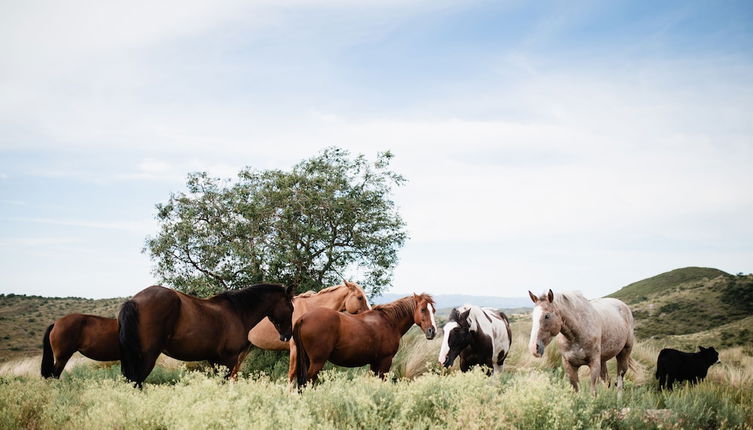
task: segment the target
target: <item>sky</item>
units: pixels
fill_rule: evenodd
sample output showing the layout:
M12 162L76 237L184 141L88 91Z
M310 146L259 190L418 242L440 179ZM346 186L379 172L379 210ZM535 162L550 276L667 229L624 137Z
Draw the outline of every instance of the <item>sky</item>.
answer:
M588 297L603 296L633 282L683 266L713 267L732 273L753 272L753 4L745 1L588 2L327 0L110 2L0 1L0 293L100 298L131 295L156 282L148 255L142 253L145 238L158 232L154 205L185 189L186 173L203 170L213 176L231 178L243 167L285 169L333 144L374 159L381 150L395 153L392 167L409 181L394 194L410 238L402 248L391 291L521 297L529 290L580 290Z

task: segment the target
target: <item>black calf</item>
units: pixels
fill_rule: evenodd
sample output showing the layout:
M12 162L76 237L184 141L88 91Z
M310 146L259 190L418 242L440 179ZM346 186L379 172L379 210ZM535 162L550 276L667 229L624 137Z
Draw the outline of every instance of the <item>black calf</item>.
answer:
M659 380L659 386L660 390L666 387L671 390L674 382L688 381L692 384L704 379L710 366L718 362L718 353L713 347L709 348L699 347L699 352L693 353L684 352L673 349L663 349L659 354L657 361L657 369L655 377Z

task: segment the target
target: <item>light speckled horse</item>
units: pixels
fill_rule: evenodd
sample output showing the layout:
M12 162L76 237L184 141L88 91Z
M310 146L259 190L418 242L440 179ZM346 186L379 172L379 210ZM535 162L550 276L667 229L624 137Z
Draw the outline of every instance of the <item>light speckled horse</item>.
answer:
M578 292L566 292L555 295L550 289L547 294L538 297L529 291L529 295L535 305L532 315L533 321L529 346L530 352L536 357L541 357L552 337L556 336L564 368L575 390L578 391L578 369L584 365L589 367L591 375L591 389L594 394L599 377L609 384L606 360L617 357L617 388L622 389L623 378L630 364L630 355L635 341L633 316L628 306L621 301L613 298L602 298L589 301Z

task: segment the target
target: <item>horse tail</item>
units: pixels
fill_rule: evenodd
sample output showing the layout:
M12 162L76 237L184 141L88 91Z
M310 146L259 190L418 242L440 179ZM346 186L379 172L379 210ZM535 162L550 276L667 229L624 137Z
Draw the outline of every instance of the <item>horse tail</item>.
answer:
M309 362L308 355L304 348L300 333L302 319L295 324L293 332L293 337L297 352L296 357L296 378L299 389L305 386L308 372Z
M143 363L138 332L138 308L136 304L133 300L128 300L122 306L118 315L119 329L119 339L121 359L121 369L122 373L126 378L139 384L143 373Z
M43 338L43 353L41 365L41 376L44 378L52 378L54 371L54 354L51 346L50 339L50 334L54 326L54 323L50 324L44 333Z

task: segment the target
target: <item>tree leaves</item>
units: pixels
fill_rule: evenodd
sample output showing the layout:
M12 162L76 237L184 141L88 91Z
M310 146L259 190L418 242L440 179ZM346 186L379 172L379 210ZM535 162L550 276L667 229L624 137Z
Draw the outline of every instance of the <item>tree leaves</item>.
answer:
M398 253L406 238L405 225L392 199L392 188L404 183L405 179L388 168L393 155L389 152L380 153L372 164L362 154L352 158L347 151L333 147L297 164L289 171L243 169L234 182L213 178L204 172L189 174L186 192L171 195L167 203L156 205L160 231L156 237L148 238L144 249L153 259L155 273L176 289L198 295L209 295L225 289L237 289L257 282L279 282L296 286L298 292L338 283L343 275L351 277L366 287L373 297L389 286Z

